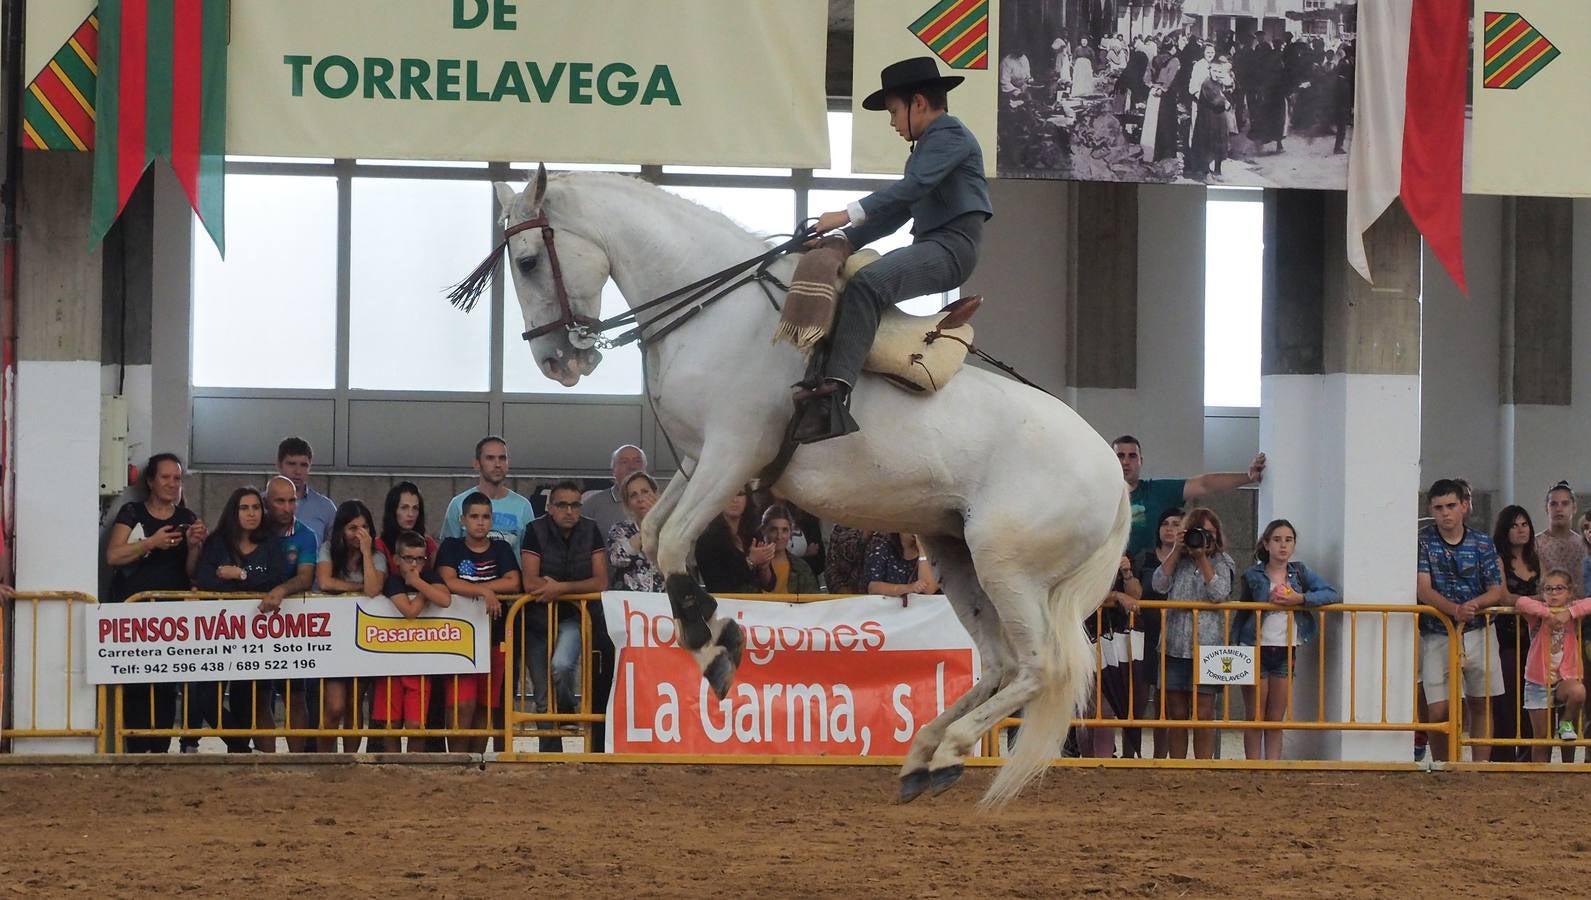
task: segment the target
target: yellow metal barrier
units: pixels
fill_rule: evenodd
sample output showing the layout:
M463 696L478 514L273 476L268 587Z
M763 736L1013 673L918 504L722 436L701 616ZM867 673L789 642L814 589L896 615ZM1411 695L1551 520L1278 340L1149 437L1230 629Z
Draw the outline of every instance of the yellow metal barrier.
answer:
M1216 688L1219 715L1200 716L1197 683L1190 692L1189 716L1167 717L1165 691L1168 657L1164 646L1144 649L1144 663L1155 666L1155 716L1150 718L1137 715L1147 691L1141 683L1140 666L1126 665L1127 710L1108 717L1097 714L1105 705L1105 642L1096 639L1096 669L1090 715L1074 719L1073 726L1084 729L1155 729L1158 736L1177 742L1201 730L1288 731L1422 732L1444 734L1450 747L1460 747L1461 705L1450 701L1448 715L1438 722L1388 716L1389 627L1393 617L1408 617L1413 637L1408 659L1419 659L1418 615L1431 615L1447 629L1450 697L1459 691L1459 642L1452 621L1431 607L1408 605L1340 604L1303 608L1261 603L1221 603L1144 600L1141 608L1161 611L1163 634L1165 613L1182 610L1192 614L1194 681L1202 646L1236 644L1232 621L1238 612L1252 612L1258 637L1263 612L1316 613L1322 619L1315 643L1315 718L1299 718L1294 709L1294 682L1297 674L1294 620L1288 622L1288 673L1284 682L1288 699L1281 719L1234 718L1231 688ZM1359 709L1360 629L1362 616L1380 624L1378 646L1372 650L1380 661L1379 696L1371 711ZM1346 715L1327 719L1326 661L1331 640L1346 642L1348 679ZM1020 727L1020 717L1002 722L985 737L984 755L999 756L1002 731ZM1212 612L1222 615L1222 634L1213 637L1199 635L1199 612ZM1105 765L1106 758L1081 756L1056 761L1076 765ZM1326 618L1335 616L1346 626L1346 637L1331 638ZM1275 764L1277 762L1258 760L1220 761L1224 767ZM1104 609L1094 612L1095 634L1107 634ZM1419 683L1416 677L1410 710L1420 710ZM1165 762L1157 741L1154 764ZM1137 630L1138 615L1130 617L1131 628ZM1256 680L1260 665L1256 650Z
M16 714L11 705L14 654L7 654L4 648L17 646L4 638L27 643L30 651L27 680L29 699L26 722L9 722L2 734L6 740L37 738L93 738L99 751L105 751L105 692L103 686L96 689L94 726L83 728L72 727L74 708L74 672L82 667L77 655L83 610L97 601L90 595L74 592L19 592L6 603L0 621L0 656L4 657L0 670L0 703L4 704L7 721ZM40 640L39 635L40 611L58 604L64 605L65 625L65 662L59 671L40 672ZM64 695L64 721L68 727L40 727L39 722L39 688L42 681L58 679ZM32 626L23 635L16 630L16 611L20 608L29 609Z
M1175 730L1425 732L1443 735L1457 758L1463 748L1591 748L1591 739L1560 740L1516 730L1513 737L1464 735L1460 633L1452 621L1429 606L1344 604L1302 609L1255 603L1200 603L1177 601L1142 601L1141 607L1160 611L1215 612L1223 617L1222 633L1214 638L1198 634L1197 614L1193 620L1196 659L1199 645L1233 643L1232 622L1237 612L1309 612L1323 621L1314 645L1314 716L1300 716L1295 709L1296 656L1290 648L1285 713L1276 721L1236 716L1230 691L1219 691L1216 715L1202 716L1195 701L1187 717L1168 717L1163 707L1151 715L1138 715L1142 668L1127 665L1127 708L1103 717L1104 686L1097 677L1092 714L1073 720L1083 729L1171 729ZM125 752L130 740L169 746L170 739L214 737L246 746L252 738L273 750L277 739L286 739L291 750L310 738L343 742L345 752L356 750L364 739L392 739L444 739L479 753L494 736L503 759L527 758L515 741L580 737L588 751L595 747L594 727L606 724L606 716L591 709L596 692L592 675L605 661L589 604L601 600L597 594L562 597L578 609L581 659L577 708L561 709L550 670L561 616L559 604L538 604L526 595L504 599L504 639L496 648L504 660L499 711L462 722L458 705L451 708L452 721L415 728L373 727L357 716L348 728L324 721L325 682L308 680L323 712L314 720L294 700L308 700L305 686L283 681L284 718L278 725L258 687L268 682L233 682L250 686L247 712L225 708L223 687L216 692L216 709L207 727L187 727L193 707L193 696L184 696L179 721L128 721L128 696L146 690L147 709L159 706L154 685L100 686L93 728L38 728L38 633L10 635L13 639L33 642L32 719L6 731L5 737L93 737L102 751ZM1393 659L1389 625L1406 617L1413 634L1409 660L1419 655L1418 615L1432 616L1448 633L1448 714L1438 722L1389 715L1388 660ZM547 626L548 707L536 712L526 680L531 621L544 614ZM67 656L73 658L82 621L76 610L95 601L86 595L67 593L20 593L10 607L32 604L35 622L40 604L67 604ZM1513 672L1503 673L1512 688L1502 701L1487 699L1488 714L1501 701L1520 729L1530 717L1520 704L1523 685ZM1373 654L1380 662L1379 693L1361 703L1359 680L1363 654ZM196 592L151 592L127 601L241 599L255 596ZM1327 654L1346 655L1347 696L1327 691ZM778 602L810 602L851 596L826 595L724 595L738 599ZM989 763L999 756L1001 730L1021 724L1011 718L990 732L983 747ZM1167 656L1160 648L1147 648L1145 664L1152 662L1164 685ZM1516 658L1522 660L1530 640L1523 622L1514 634ZM352 698L357 698L379 678L349 679ZM1361 624L1376 623L1374 646L1362 647ZM70 723L73 664L63 674ZM1326 716L1328 696L1341 697L1341 715ZM1102 641L1096 656L1097 675L1106 669ZM1200 761L1193 765L1245 765L1247 761ZM1492 616L1518 616L1510 607L1486 611ZM1105 759L1067 759L1070 764L1097 765ZM475 676L432 676L434 685L462 678ZM1586 722L1583 711L1575 729L1583 736ZM1421 707L1417 679L1412 709ZM1104 613L1097 612L1096 627L1104 629Z
M113 736L110 742L110 752L165 752L172 737L194 741L207 737L221 738L232 751L246 752L251 741L260 752L275 752L277 739L286 740L290 753L306 750L311 740L331 742L329 747L316 746L321 752L336 752L339 737L345 753L359 752L363 740L369 742L365 752L378 752L375 741L391 742L384 750L401 750L401 738L409 738L412 751L415 741L448 740L450 750L460 750L455 741L483 746L489 737L502 733L488 721L479 726L461 721L458 703L445 712L443 727L376 727L366 724L362 702L383 679L390 697L394 681L402 675L338 679L286 678L251 681L170 683L166 685L125 684L113 685ZM168 600L191 601L257 599L259 594L154 591L134 595L125 602ZM351 716L351 727L325 721L327 682L345 682L348 690L347 715ZM136 725L127 724L129 694L143 691L150 716ZM461 680L479 677L473 675L427 676L431 690L421 690L424 697L451 685L456 692ZM230 686L248 685L248 716L225 705ZM272 693L259 688L281 682L284 715L279 726L274 715ZM207 696L213 690L215 709L193 707L194 687ZM184 687L179 716L167 724L165 717L176 704L175 693ZM208 727L188 727L196 713L209 721ZM302 595L293 599L352 597L348 595ZM170 699L168 710L157 712L163 699ZM310 700L316 701L311 714Z

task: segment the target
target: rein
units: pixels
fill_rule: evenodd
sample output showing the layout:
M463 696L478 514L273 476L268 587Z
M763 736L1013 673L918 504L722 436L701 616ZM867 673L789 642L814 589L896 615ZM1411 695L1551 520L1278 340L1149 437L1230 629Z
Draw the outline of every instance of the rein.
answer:
M531 229L541 230L560 314L556 320L521 333L526 341L561 330L567 331L571 345L579 349L620 347L633 342L656 342L690 320L704 308L748 283L759 283L775 310L780 308L769 286L769 282L784 290L790 289L768 270L779 257L799 249L815 233L809 224L805 224L789 239L759 255L741 261L607 319L596 319L574 313L564 282L555 243L555 230L543 211L535 217L505 228L502 238L482 263L447 293L450 304L467 312L472 310L495 274L499 259L513 236ZM650 323L642 323L640 314L672 302ZM682 315L647 335L646 327L683 311ZM606 339L603 333L627 326L634 326L614 339Z

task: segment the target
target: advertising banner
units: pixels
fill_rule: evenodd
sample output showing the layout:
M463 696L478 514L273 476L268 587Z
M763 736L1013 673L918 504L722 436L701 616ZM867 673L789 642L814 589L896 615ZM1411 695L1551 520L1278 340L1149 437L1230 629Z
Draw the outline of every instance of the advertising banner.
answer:
M428 674L481 673L489 671L490 623L480 600L455 597L447 610L427 607L418 619L404 618L385 597L286 599L277 613L260 613L258 599L202 601L165 601L91 606L86 617L87 679L94 684L242 680Z
M904 755L915 732L972 686L978 667L977 652L943 596L912 596L904 607L899 598L871 596L803 604L720 599L719 614L735 619L746 632L746 652L730 695L720 702L702 678L693 657L679 648L667 597L660 594L610 592L603 595L604 612L617 652L617 667L608 707L608 750L619 753L887 756Z
M828 163L824 82L828 6L821 0L679 0L667 3L638 3L628 0L295 0L232 0L227 146L230 153L275 156L823 167Z
M997 74L993 62L998 59L998 37L993 24L999 20L1000 0L871 0L856 5L854 22L852 164L854 172L872 174L901 174L910 148L890 127L888 113L863 110L862 99L880 87L880 71L889 64L910 57L933 56L942 74L965 77L965 81L949 92L949 110L973 132L981 144L987 176L995 176Z
M1550 0L1506 0L1475 5L1472 84L1473 118L1468 190L1476 193L1539 196L1591 196L1591 124L1582 113L1584 87L1591 78L1591 3Z

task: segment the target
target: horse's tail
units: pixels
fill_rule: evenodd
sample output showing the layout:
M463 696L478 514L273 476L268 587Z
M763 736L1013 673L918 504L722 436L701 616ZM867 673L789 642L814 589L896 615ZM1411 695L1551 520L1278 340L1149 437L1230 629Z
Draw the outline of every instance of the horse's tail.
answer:
M1108 535L1080 565L1064 575L1050 591L1047 607L1048 647L1040 673L1041 682L1035 696L1027 702L1022 715L1023 723L1014 748L980 802L985 807L997 807L1011 800L1026 784L1043 772L1060 750L1074 714L1085 705L1091 692L1096 657L1083 629L1084 618L1097 607L1111 588L1131 527L1131 504L1124 486L1115 520Z

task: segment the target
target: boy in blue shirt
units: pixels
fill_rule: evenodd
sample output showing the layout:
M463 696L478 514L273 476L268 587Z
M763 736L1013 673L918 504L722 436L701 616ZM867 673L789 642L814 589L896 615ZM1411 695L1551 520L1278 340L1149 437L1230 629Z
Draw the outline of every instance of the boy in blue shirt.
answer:
M461 526L464 536L445 538L437 553L436 568L448 590L454 595L481 599L492 622L490 675L449 676L446 680L446 697L449 727L456 720L460 727L491 728L491 711L501 707L505 660L501 647L505 637L506 604L499 595L518 595L521 591L521 576L518 561L508 543L493 536L493 507L491 499L479 491L466 494L461 503ZM469 752L485 752L486 739L482 737L463 741Z
M799 443L811 443L854 432L859 427L848 412L849 395L859 377L884 311L904 299L951 290L963 284L975 268L984 223L992 214L981 149L973 133L948 112L946 93L964 80L962 76L941 76L933 57L917 57L892 64L881 71L882 87L863 100L864 109L890 112L891 127L913 146L902 179L841 209L820 215L815 229L820 235L840 228L850 253L892 233L910 218L914 242L865 267L849 281L837 307L827 356L797 388L794 398L800 410L793 437Z

